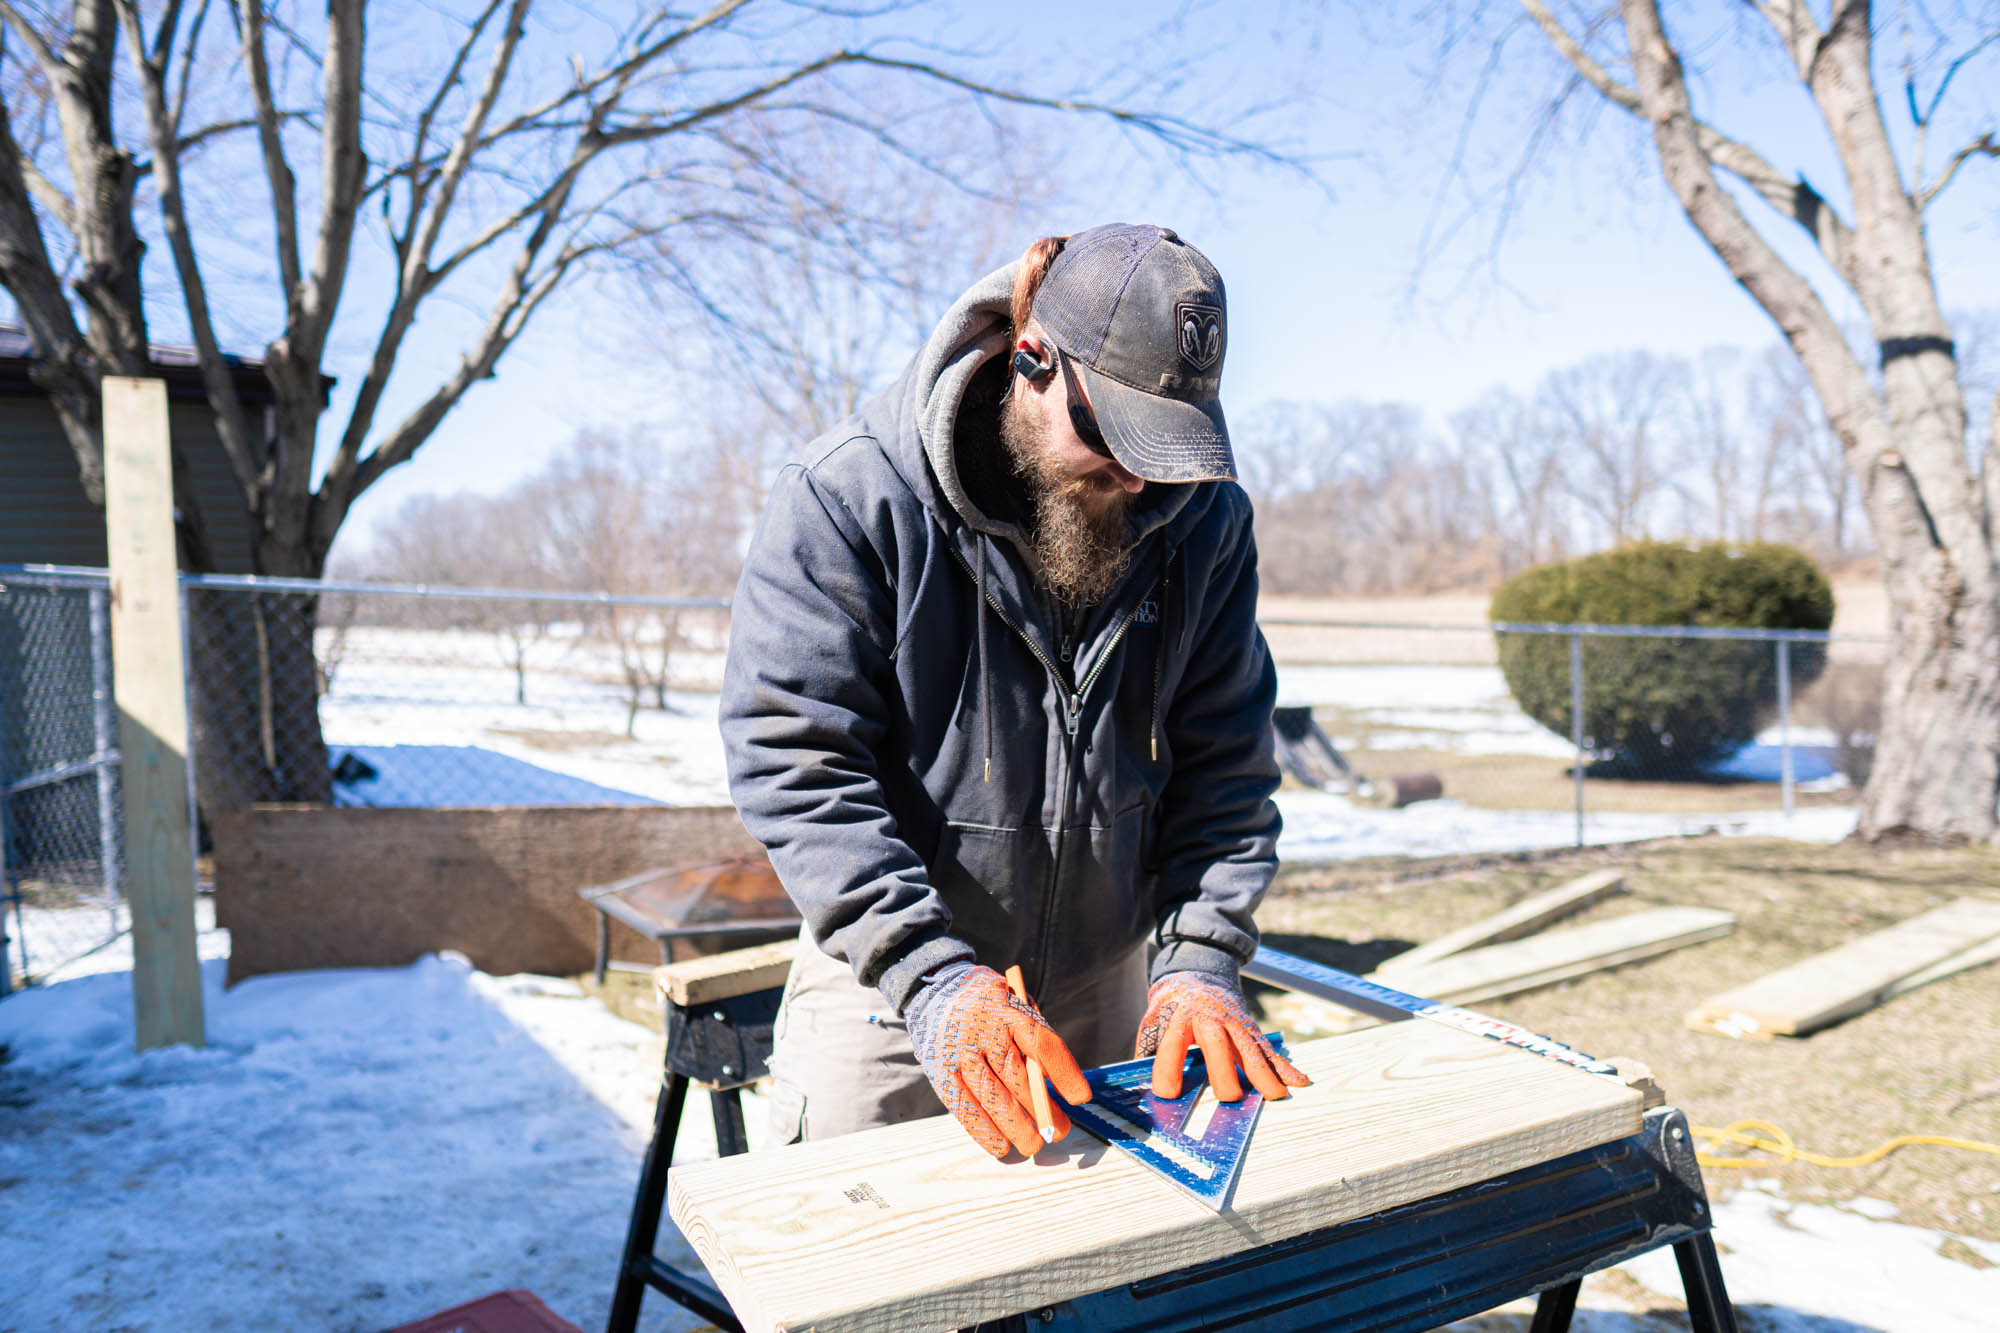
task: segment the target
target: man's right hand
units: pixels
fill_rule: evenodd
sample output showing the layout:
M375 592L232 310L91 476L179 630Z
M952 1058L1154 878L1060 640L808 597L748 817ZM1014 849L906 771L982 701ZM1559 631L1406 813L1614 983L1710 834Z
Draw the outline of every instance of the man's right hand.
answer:
M1025 1059L1036 1058L1060 1094L1072 1104L1088 1101L1092 1092L1069 1048L1034 1007L1015 998L1003 976L989 968L976 965L945 980L927 985L914 997L905 1016L915 1052L940 1099L983 1150L1003 1159L1011 1146L1030 1158L1044 1146L1033 1116ZM1064 1137L1070 1126L1060 1107L1052 1107L1056 1138Z

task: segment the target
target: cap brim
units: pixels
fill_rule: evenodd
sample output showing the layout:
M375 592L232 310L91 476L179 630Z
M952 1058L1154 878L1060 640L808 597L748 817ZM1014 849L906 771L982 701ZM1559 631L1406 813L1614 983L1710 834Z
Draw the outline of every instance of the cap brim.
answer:
M1072 359L1070 364L1081 374L1089 395L1091 408L1115 459L1132 473L1148 481L1176 483L1238 478L1220 399L1199 403L1161 396L1128 386Z

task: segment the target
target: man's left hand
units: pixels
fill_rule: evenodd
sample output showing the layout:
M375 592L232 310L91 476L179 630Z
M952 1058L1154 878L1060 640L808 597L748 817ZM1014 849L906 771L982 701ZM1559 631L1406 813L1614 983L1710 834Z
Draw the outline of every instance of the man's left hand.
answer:
M1198 1045L1204 1057L1209 1084L1221 1102L1235 1102L1243 1095L1238 1066L1258 1093L1275 1100L1289 1096L1289 1088L1309 1086L1311 1080L1273 1049L1249 1014L1238 988L1225 977L1199 971L1177 971L1161 977L1148 991L1148 1007L1135 1040L1135 1057L1155 1056L1151 1087L1156 1096L1172 1098L1182 1094L1184 1061L1191 1045Z

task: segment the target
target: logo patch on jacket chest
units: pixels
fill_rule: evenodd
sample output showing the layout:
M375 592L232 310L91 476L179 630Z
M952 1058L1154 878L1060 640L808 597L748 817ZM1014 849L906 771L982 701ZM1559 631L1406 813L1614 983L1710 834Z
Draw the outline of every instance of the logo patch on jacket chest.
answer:
M1133 620L1134 627L1144 627L1157 626L1159 619L1159 606L1156 599L1149 598L1140 602Z

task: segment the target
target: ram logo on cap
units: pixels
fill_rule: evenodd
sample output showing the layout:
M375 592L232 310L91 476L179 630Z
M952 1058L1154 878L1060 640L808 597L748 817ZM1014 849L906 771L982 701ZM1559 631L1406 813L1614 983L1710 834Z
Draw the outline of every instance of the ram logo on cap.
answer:
M1211 369L1220 361L1223 350L1223 311L1215 306L1182 301L1176 309L1181 357L1195 370L1203 371Z

